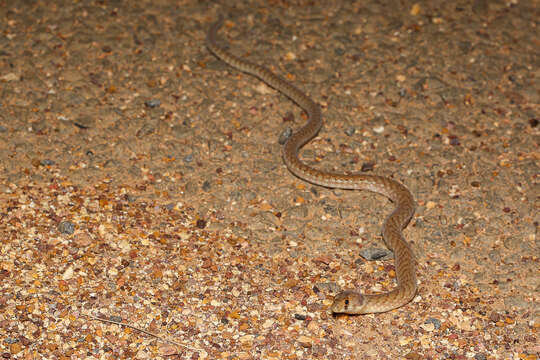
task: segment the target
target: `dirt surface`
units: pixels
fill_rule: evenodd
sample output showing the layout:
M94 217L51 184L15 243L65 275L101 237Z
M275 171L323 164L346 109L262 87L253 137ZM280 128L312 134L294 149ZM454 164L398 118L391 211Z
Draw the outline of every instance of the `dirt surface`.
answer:
M0 1L0 356L5 359L476 359L538 359L540 351L539 124L539 1L530 1L248 1ZM281 161L279 138L287 128L299 128L306 116L287 98L248 75L237 72L212 56L204 46L206 30L221 11L228 19L218 35L221 44L235 54L267 66L309 93L322 107L326 127L302 153L303 160L326 171L379 173L405 183L413 193L419 207L404 234L418 258L419 293L410 304L388 313L362 316L332 316L328 309L336 292L347 287L373 293L394 287L394 265L380 235L383 220L394 206L377 194L320 188L292 176ZM91 316L126 323L159 335L161 340L131 328L95 320ZM384 256L370 262L373 253Z

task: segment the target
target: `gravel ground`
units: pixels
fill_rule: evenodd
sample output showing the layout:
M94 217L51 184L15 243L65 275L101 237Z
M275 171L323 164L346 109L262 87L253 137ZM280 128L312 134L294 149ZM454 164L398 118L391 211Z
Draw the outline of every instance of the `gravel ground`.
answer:
M540 353L539 120L539 1L278 1L164 1L0 1L0 356L7 359L538 359ZM410 304L388 313L362 316L332 316L328 310L334 295L344 287L379 292L394 287L394 266L380 236L382 222L393 204L376 194L320 188L293 177L281 162L279 138L287 128L299 128L306 116L285 97L251 77L231 69L211 55L204 46L205 32L220 12L227 16L218 41L237 55L265 65L303 89L322 105L326 127L302 153L303 160L318 168L343 172L366 172L390 176L410 187L419 206L405 234L418 259L419 292ZM129 327L101 321L95 317L123 323L151 332L161 339ZM383 258L366 261L374 252Z

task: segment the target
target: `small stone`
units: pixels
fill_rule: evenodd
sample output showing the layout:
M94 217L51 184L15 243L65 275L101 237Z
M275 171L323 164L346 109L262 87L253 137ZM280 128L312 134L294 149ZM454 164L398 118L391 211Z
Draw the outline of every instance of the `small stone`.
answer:
M20 75L18 75L14 73L9 73L5 75L1 77L0 76L0 80L6 81L7 82L14 81L18 81L20 79Z
M82 248L88 246L92 243L92 239L89 234L89 233L85 231L85 232L77 233L73 239L73 242L76 247Z
M384 132L384 126L380 125L382 126L377 126L373 128L373 130L376 134L380 134Z
M386 249L380 248L370 247L372 248L367 248L360 251L360 256L365 259L370 261L374 260L378 260L392 255L392 252Z
M292 133L293 133L292 128L288 127L287 128L283 130L279 137L278 142L281 145L285 144L287 140L291 137Z
M400 345L403 346L404 346L410 343L412 339L402 336L398 339Z
M306 348L308 348L312 347L312 339L306 336L301 335L297 340L300 345Z
M68 221L61 221L58 226L58 230L60 233L69 235L73 234L75 230L75 226L72 222Z
M285 59L289 61L295 60L296 58L296 54L295 54L291 52L287 52L285 55Z
M62 275L62 279L64 280L68 280L72 278L73 276L73 266L69 266L64 272Z
M114 315L112 316L110 316L109 319L111 321L121 323L123 321L122 317Z
M15 354L19 353L22 349L22 348L21 344L17 342L10 345L10 350L11 354Z
M207 180L205 180L202 185L202 189L207 192L211 190L211 182Z
M489 319L493 322L498 322L500 319L501 318L499 314L495 312L491 312L489 316Z
M58 283L58 288L59 288L61 292L65 292L69 290L69 287L66 281L62 280L61 279Z
M239 341L242 343L247 343L253 341L254 335L248 334L249 335L245 335L239 338Z
M319 323L315 321L310 321L307 326L307 329L311 332L309 333L314 333L314 334L319 332L320 328Z
M439 329L441 326L441 321L435 318L433 318L429 317L425 322L425 324L433 324L434 328L435 329Z
M159 354L162 356L171 356L177 354L177 350L178 351L175 345L166 344L159 346Z
M206 227L207 223L206 221L202 219L198 219L196 223L196 227L200 229L204 229Z
M275 322L274 319L267 319L263 324L263 328L267 329L273 326Z
M370 162L366 162L368 163L363 163L361 169L362 172L373 171L375 164L376 163Z
M47 159L45 159L40 161L40 165L45 166L49 166L57 164L53 161L54 160Z
M271 94L274 92L274 89L262 82L261 82L254 86L254 90L258 92L260 94L266 95Z
M419 326L421 327L421 328L428 332L432 332L435 328L435 327L433 323L425 323Z
M415 16L417 16L421 11L421 5L419 3L415 3L411 8L410 13L410 15Z
M160 106L161 104L160 100L156 99L151 99L153 100L149 100L145 101L145 106L149 107L150 108L154 108Z

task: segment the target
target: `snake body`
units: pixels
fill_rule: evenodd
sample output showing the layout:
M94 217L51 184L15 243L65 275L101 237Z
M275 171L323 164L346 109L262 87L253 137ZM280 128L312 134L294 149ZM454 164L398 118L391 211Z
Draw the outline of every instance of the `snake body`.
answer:
M283 160L290 172L299 178L314 184L332 188L366 190L383 195L390 199L396 206L395 210L386 218L382 230L383 237L388 248L394 252L397 285L392 291L374 294L364 294L348 290L337 294L331 307L332 313L362 314L384 312L400 307L411 301L415 294L417 289L414 254L402 235L402 229L405 228L414 213L415 203L412 195L408 189L400 183L387 177L360 174L348 175L317 170L302 162L298 156L299 150L319 132L323 124L319 105L298 88L261 66L249 62L232 55L217 45L215 35L224 22L221 15L218 20L211 26L207 34L206 46L215 56L234 68L256 77L285 95L302 108L308 114L308 122L290 137L284 145L282 153Z

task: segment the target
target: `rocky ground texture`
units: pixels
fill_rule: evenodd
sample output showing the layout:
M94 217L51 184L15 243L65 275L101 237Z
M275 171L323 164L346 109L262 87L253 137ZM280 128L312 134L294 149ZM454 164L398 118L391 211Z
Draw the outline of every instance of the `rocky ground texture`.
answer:
M539 124L539 1L278 1L0 1L0 356L5 359L470 359L538 359L540 351ZM226 18L218 42L239 56L264 65L306 91L322 106L326 126L301 154L313 167L340 172L363 172L393 177L410 188L419 206L405 233L418 259L419 293L410 304L385 314L335 317L328 311L334 295L347 287L375 293L394 287L394 264L380 236L383 220L394 206L377 194L320 188L293 177L282 163L280 139L288 128L297 129L306 116L287 98L248 75L237 72L212 56L204 45L207 30L221 12ZM95 319L124 323L155 334L160 339L136 329Z

